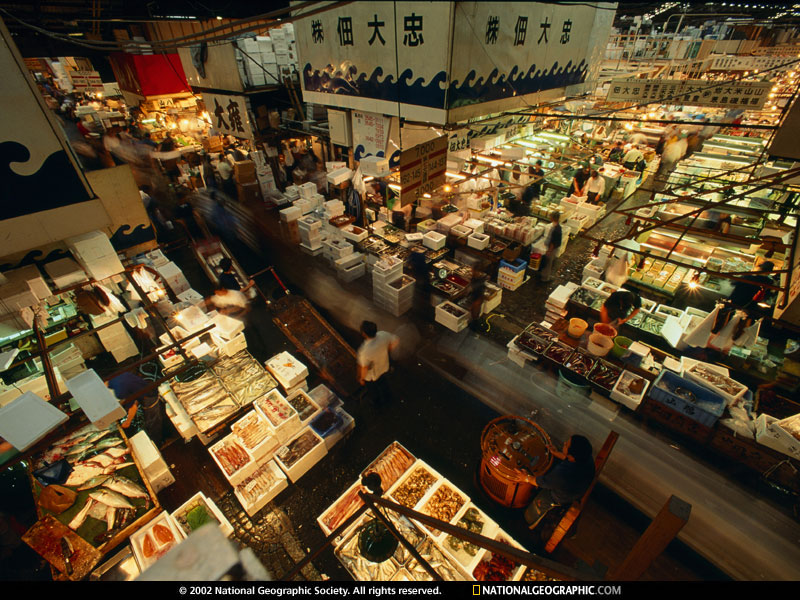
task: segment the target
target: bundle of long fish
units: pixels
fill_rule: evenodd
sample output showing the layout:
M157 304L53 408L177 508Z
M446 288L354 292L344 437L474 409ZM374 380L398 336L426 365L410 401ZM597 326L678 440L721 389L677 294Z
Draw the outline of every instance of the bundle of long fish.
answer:
M398 443L393 443L374 461L364 470L365 474L376 472L381 478L382 486L384 490L388 490L413 463L415 459L402 447Z
M229 396L226 393L223 398L214 404L208 406L202 410L196 413L191 415L191 417L200 432L204 432L210 429L235 412L239 409L239 405Z
M278 480L270 464L273 461L268 461L250 476L236 487L237 492L244 498L247 503L252 504L272 488Z
M270 375L247 351L243 350L232 357L222 359L214 365L213 370L236 400L242 406L252 402L278 386L277 382Z
M344 542L336 552L343 565L348 569L355 579L365 581L389 581L395 573L399 570L399 566L394 560L390 558L378 563L373 562L362 556L359 549L359 535L362 528L360 527L355 529L354 533Z
M228 475L232 475L246 465L251 459L245 450L234 441L229 439L216 448L212 450Z
M431 567L446 581L458 581L466 579L456 566L436 547L431 539L427 539L419 546L418 551L422 558L426 560ZM416 581L429 581L433 579L424 568L416 559L412 559L405 565L408 571Z
M246 447L251 450L263 442L265 438L271 434L272 430L267 421L256 412L253 411L231 426L232 431L236 436L240 438Z

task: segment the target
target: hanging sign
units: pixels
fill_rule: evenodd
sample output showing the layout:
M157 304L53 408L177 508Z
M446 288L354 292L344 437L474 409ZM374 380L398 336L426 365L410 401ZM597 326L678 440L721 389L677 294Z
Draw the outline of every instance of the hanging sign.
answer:
M445 183L448 143L448 136L441 136L413 147L401 153L399 161L400 165L401 205L405 206L417 200L422 194L430 192Z
M701 80L651 79L626 78L612 81L609 88L607 102L638 102L676 104L685 104L693 106L707 106L725 108L745 108L751 110L759 110L764 106L772 87L772 83L743 81L733 82L713 82Z
M245 97L241 96L203 93L204 102L212 122L212 127L222 134L249 139L253 137L253 132L248 113Z
M355 160L359 160L363 157L373 155L383 157L385 155L391 118L378 114L359 111L352 111L352 128L354 155Z
M711 63L710 70L728 71L760 71L770 69L784 65L793 64L797 62L797 57L765 56L733 56L725 55L723 56L715 57Z

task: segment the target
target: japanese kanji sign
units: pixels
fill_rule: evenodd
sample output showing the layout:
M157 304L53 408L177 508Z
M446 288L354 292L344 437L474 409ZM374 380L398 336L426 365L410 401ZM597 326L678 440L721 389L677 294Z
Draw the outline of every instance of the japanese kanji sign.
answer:
M222 95L203 93L203 98L207 111L211 117L212 127L222 134L228 134L240 138L253 138L253 131L248 114L246 100L244 96Z
M657 103L665 104L760 110L764 105L772 87L772 83L743 81L731 82L720 82L699 80L648 79L627 78L611 81L606 101L617 102Z
M714 58L710 66L710 70L729 71L753 71L757 70L762 71L788 64L792 64L797 60L796 56L789 57L781 56L731 56L725 55Z
M422 194L431 192L445 182L448 145L448 136L441 136L403 151L400 155L400 179L401 191L400 198L402 207L417 200Z
M352 3L296 21L295 28L304 99L316 104L398 116L411 120L435 123L453 122L489 112L480 104L493 103L491 111L522 106L547 98L525 97L551 90L550 96L564 95L564 87L582 85L571 93L583 93L593 68L598 70L614 15L614 3L551 4L528 2L416 2L370 3Z

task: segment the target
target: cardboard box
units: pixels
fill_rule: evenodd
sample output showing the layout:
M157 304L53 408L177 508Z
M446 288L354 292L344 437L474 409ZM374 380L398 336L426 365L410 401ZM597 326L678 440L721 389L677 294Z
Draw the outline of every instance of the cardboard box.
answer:
M261 192L260 185L257 180L250 183L237 183L237 193L240 202L252 202L261 200Z

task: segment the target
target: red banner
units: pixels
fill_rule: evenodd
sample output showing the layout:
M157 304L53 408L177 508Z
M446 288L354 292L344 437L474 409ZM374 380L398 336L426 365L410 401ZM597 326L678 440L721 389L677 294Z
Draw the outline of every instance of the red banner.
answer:
M139 55L123 53L115 53L110 56L112 68L117 79L120 89L145 97L165 95L191 91L186 79L178 53L168 54Z

